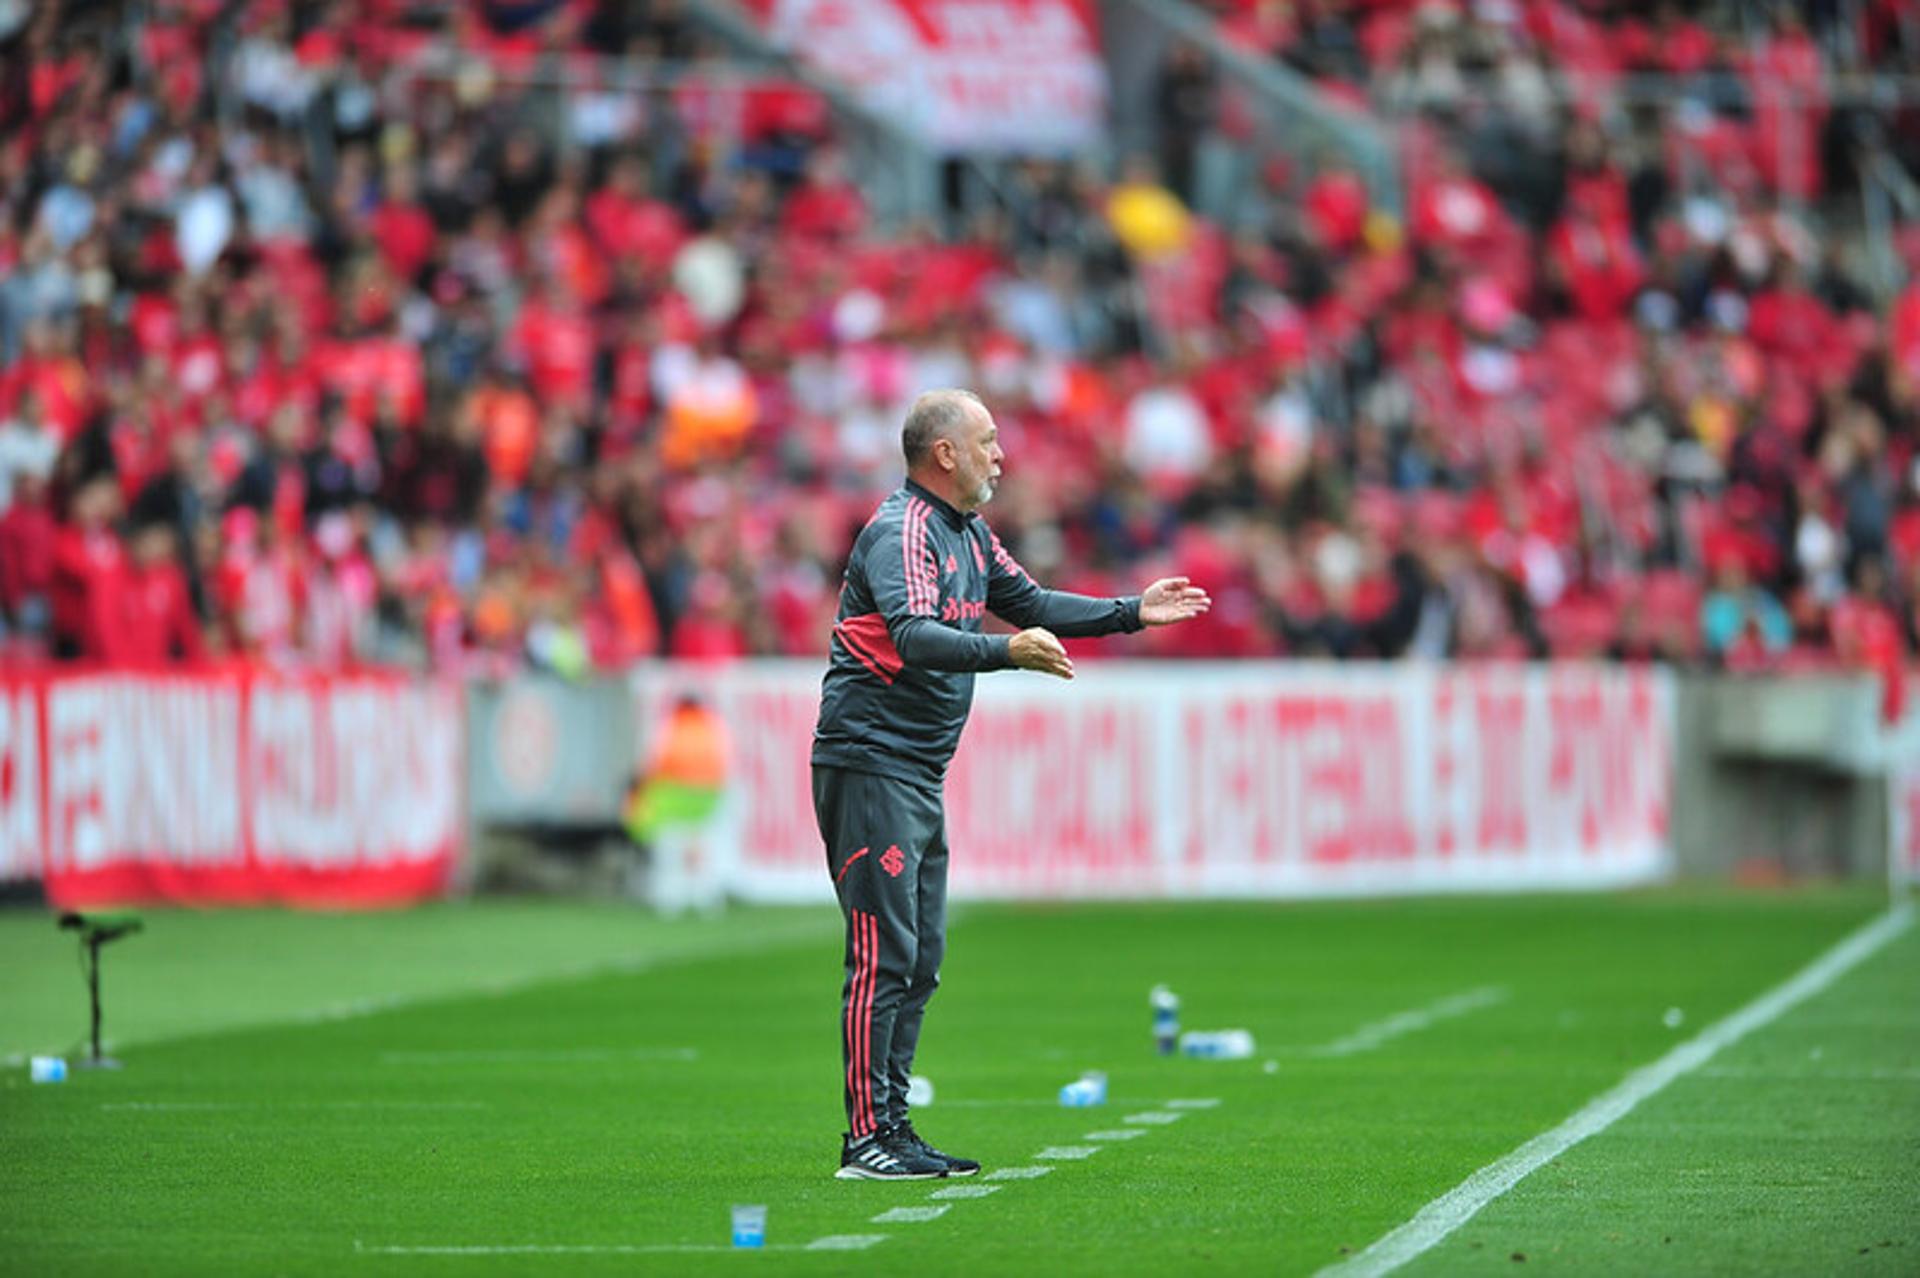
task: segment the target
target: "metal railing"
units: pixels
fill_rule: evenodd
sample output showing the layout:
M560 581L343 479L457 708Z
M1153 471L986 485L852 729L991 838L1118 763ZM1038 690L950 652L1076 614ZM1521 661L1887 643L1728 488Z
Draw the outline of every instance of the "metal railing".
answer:
M1375 206L1395 214L1402 208L1402 191L1392 127L1362 112L1337 106L1306 77L1224 39L1213 17L1180 0L1107 0L1101 7L1110 77L1114 86L1113 123L1117 141L1125 150L1154 150L1158 132L1151 86L1171 44L1187 40L1206 52L1231 89L1240 93L1255 115L1261 135L1231 157L1237 160L1255 159L1263 151L1280 153L1310 168L1327 156L1339 157L1363 179ZM1253 174L1243 163L1227 181L1226 208L1202 208L1207 214L1231 221L1232 206Z
M1920 225L1920 184L1883 149L1874 153L1862 164L1861 181L1862 214L1869 258L1873 265L1873 290L1884 301L1891 299L1904 287L1906 280L1904 261L1896 243L1898 227L1903 222Z

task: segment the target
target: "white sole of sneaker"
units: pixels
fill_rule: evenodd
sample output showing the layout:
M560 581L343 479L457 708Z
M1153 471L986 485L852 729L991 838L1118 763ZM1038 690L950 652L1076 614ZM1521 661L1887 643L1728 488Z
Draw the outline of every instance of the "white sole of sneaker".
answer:
M947 1174L950 1178L960 1178L969 1177L977 1174L980 1170L978 1167L966 1169L950 1169Z
M945 1178L948 1173L942 1172L908 1173L884 1173L849 1165L839 1168L834 1174L835 1179L850 1180L861 1179L887 1181L923 1180Z

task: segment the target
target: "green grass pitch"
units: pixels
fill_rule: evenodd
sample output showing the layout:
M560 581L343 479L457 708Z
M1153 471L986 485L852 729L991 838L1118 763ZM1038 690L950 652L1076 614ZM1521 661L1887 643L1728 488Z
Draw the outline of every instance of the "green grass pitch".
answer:
M612 906L474 902L394 914L162 913L107 953L108 1030L126 1067L36 1087L18 1057L0 1075L0 1273L43 1275L914 1274L1310 1274L1364 1248L1463 1180L1802 968L1883 909L1871 892L1846 888L1775 895L1669 890L1613 896L1326 903L973 907L958 911L918 1063L938 1094L917 1122L935 1142L999 1168L1052 1166L1041 1178L891 1185L837 1182L839 920L830 910L736 911L718 919L666 921ZM1408 1274L1912 1274L1920 1272L1920 929L1910 929L1826 990L1750 1035L1531 1176L1403 1271ZM0 913L0 1053L74 1049L85 1021L72 943L43 913ZM1179 992L1187 1028L1247 1027L1260 1043L1252 1061L1167 1060L1152 1054L1146 993L1158 981ZM1110 1075L1109 1104L1075 1111L1055 1104L1058 1087L1090 1068ZM729 1206L766 1204L768 1250L729 1248ZM842 1236L885 1237L864 1251L808 1251L807 1243ZM993 1188L980 1198L932 1197L952 1183Z

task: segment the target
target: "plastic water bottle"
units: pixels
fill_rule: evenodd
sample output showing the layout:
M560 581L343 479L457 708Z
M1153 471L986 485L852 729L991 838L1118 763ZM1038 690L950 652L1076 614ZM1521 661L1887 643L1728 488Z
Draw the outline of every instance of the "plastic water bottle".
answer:
M1150 992L1150 1004L1153 1015L1153 1031L1157 1049L1160 1055L1170 1055L1174 1053L1179 1033L1179 1015L1180 999L1164 985L1156 985Z
M1252 1056L1255 1050L1255 1043L1251 1032L1242 1028L1216 1031L1192 1031L1180 1036L1179 1045L1182 1056L1206 1059L1244 1059Z
M910 1076L906 1100L910 1108L923 1108L934 1104L935 1092L932 1082L927 1077L915 1074Z
M33 1084L66 1082L68 1074L66 1061L62 1057L52 1056L33 1056L30 1060L30 1077Z
M1088 1107L1105 1104L1107 1092L1107 1080L1104 1072L1090 1070L1080 1078L1062 1087L1059 1094L1060 1105L1068 1107Z

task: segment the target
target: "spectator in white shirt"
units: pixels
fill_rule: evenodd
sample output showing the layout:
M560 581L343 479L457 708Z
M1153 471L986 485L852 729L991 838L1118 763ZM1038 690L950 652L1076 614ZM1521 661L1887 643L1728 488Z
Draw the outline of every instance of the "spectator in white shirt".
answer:
M61 447L45 421L37 395L29 390L20 397L15 413L0 425L0 515L10 508L18 479L25 474L46 481L51 477Z

